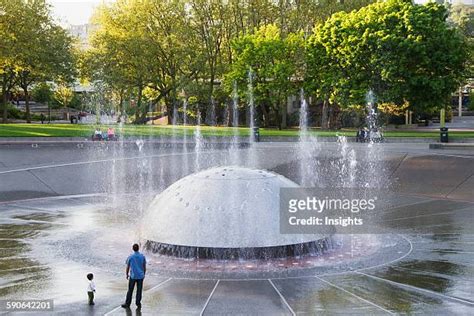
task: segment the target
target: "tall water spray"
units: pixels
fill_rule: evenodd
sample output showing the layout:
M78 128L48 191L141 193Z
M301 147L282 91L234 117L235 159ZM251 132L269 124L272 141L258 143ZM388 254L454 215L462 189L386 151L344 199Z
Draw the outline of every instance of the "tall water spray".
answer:
M354 149L349 146L348 141L346 136L342 135L337 135L338 150L341 154L340 159L336 160L336 164L332 166L337 169L334 170L338 170L338 181L337 185L346 188L352 188L356 186L356 178L357 166L356 153Z
M183 130L183 160L184 158L183 164L183 168L184 174L188 174L189 172L189 165L188 158L189 160L188 151L188 143L187 130L185 127ZM187 124L187 111L188 101L186 97L185 97L183 101L183 126L184 128ZM184 90L183 93L184 95Z
M173 130L177 124L178 120L178 107L177 109L176 104L173 104L173 115L172 120Z
M253 72L251 68L250 67L248 74L248 92L247 90L248 96L248 100L250 119L249 123L250 131L250 141L252 144L255 140L253 133L253 130L255 126L255 106L254 101L253 80Z
M250 120L249 121L249 125L250 131L248 140L250 145L247 151L248 153L247 160L246 158L245 162L247 166L256 167L258 166L258 158L256 152L256 145L255 141L256 141L254 133L254 128L257 127L256 121L255 104L254 98L253 77L254 75L252 70L250 67L248 74L247 90L248 104L249 116Z
M173 110L171 130L171 138L170 142L171 154L173 155L178 152L180 152L179 145L180 140L182 142L178 133L178 110L177 106L175 102L173 102ZM169 163L169 170L171 170L172 174L177 178L181 177L185 175L183 166L183 162L178 159L171 159ZM188 157L182 157L185 159Z
M239 99L237 83L235 80L233 83L232 103L232 126L235 128L237 128L239 123L239 119L238 106Z
M124 113L120 113L120 118L115 130L115 134L118 138L117 142L113 146L113 155L114 159L112 162L112 167L110 175L110 187L112 192L108 192L112 199L112 204L115 209L119 209L120 205L122 204L121 195L125 190L126 185L124 180L122 178L124 174L124 169L126 165L121 161L116 158L124 157L124 125L125 117Z
M367 111L366 122L369 132L369 140L372 144L374 140L374 136L378 131L378 125L377 127L378 119L378 115L376 111L375 103L376 97L375 99L375 95L372 90L369 90L366 96Z
M203 139L201 131L201 113L199 109L198 109L197 113L196 124L194 132L195 146L195 171L199 171L201 168L200 159L200 155L203 145Z
M302 88L300 91L300 105L301 103L299 114L299 127L300 131L299 135L300 139L306 140L308 136L308 105L304 94L304 90Z
M187 98L184 98L183 105L183 126L186 126L187 124L187 110L188 102Z
M231 164L234 165L239 165L239 148L238 119L239 119L238 106L239 99L237 83L235 80L233 84L232 101L232 129L233 133L231 146L229 147Z
M364 174L364 187L372 187L379 188L389 184L389 182L387 178L383 176L385 174L384 165L380 163L382 152L382 148L375 143L380 140L380 128L378 125L378 114L376 108L376 96L372 90L369 90L366 96L366 111L367 109L366 123L368 130L368 138L369 140L368 149L365 154L366 154L365 161L367 162Z
M301 89L300 94L299 130L298 150L297 154L299 161L299 175L301 186L314 186L319 183L318 174L318 167L319 165L316 157L315 157L318 146L316 137L310 135L308 128L308 111L309 113L308 104L303 89Z

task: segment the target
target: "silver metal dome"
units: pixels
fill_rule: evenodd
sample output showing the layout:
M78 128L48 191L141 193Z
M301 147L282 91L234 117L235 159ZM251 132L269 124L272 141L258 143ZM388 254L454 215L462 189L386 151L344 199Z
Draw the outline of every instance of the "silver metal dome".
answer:
M279 190L283 187L297 187L298 185L283 176L268 171L237 167L218 167L196 173L183 178L173 184L155 198L144 216L143 236L147 241L151 241L155 245L148 244L148 248L159 248L159 252L176 252L171 250L173 246L228 249L268 248L300 244L324 240L325 236L321 235L308 235L280 234L279 203Z

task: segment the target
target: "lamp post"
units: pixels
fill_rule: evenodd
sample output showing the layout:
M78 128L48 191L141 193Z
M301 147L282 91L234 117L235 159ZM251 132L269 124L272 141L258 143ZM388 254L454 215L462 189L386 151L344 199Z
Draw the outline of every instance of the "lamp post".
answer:
M48 109L48 122L50 125L51 121L51 108L49 103L48 101L46 102Z
M444 107L440 112L440 142L445 143L449 142L448 141L448 128L445 127L445 120L446 112Z

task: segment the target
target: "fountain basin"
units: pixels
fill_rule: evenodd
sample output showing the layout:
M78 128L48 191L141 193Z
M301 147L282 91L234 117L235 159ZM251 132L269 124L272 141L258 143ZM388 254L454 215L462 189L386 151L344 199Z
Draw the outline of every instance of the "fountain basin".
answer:
M279 195L280 188L299 187L296 183L278 174L263 170L232 166L213 168L190 175L179 180L155 197L144 217L142 230L146 249L164 255L187 258L226 259L241 259L280 258L307 255L318 255L333 247L330 236L319 234L280 234Z

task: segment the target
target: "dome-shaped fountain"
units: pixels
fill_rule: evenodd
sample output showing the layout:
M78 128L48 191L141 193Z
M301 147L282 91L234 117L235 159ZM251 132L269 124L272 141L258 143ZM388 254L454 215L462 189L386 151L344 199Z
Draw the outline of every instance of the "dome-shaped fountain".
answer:
M154 199L145 215L143 225L143 234L146 249L164 255L187 258L234 259L280 258L304 255L318 255L331 247L331 237L322 235L302 234L280 234L279 195L280 188L299 186L295 183L280 175L268 171L238 167L218 167L196 173L183 178L173 184Z

